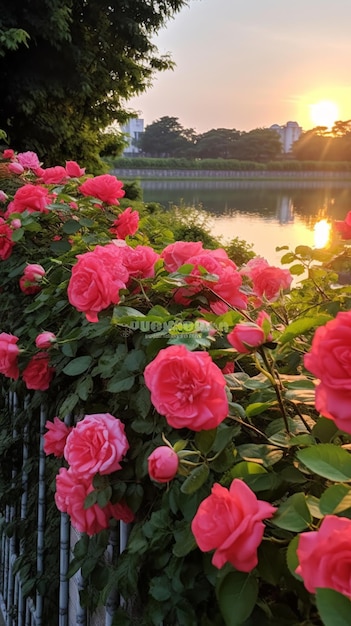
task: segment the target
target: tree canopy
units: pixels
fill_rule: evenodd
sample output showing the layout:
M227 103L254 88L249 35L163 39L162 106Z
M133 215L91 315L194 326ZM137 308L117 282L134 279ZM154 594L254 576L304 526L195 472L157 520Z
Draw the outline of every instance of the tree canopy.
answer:
M331 130L326 127L317 127L302 134L298 141L294 142L292 151L295 158L299 160L332 161L351 161L351 120L346 121L336 121Z
M188 0L31 0L0 0L0 72L2 79L0 106L0 127L7 133L12 147L18 150L36 150L47 164L55 164L66 158L77 158L92 166L92 155L98 155L101 130L115 121L123 124L131 113L126 108L129 98L146 90L156 72L171 68L173 64L169 56L160 55L152 40L153 35L180 9L188 4Z
M278 159L282 153L282 145L279 135L271 129L255 129L248 132L222 128L213 129L201 134L196 134L193 129L187 129L182 126L177 118L164 116L147 126L139 141L139 147L144 154L151 157L217 158L248 160L261 162Z

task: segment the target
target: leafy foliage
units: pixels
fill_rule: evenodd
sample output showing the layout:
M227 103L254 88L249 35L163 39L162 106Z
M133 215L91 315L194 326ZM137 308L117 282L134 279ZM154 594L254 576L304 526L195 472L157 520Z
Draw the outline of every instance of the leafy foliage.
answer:
M124 106L128 98L145 90L155 73L173 67L170 58L159 54L151 37L185 4L185 0L173 0L149 3L144 0L127 1L59 0L37 2L35 6L28 0L9 3L4 0L0 3L1 21L0 41L1 47L0 68L2 79L2 95L0 107L0 127L7 133L11 145L19 150L34 150L51 166L68 158L84 160L91 170L98 171L103 166L98 158L101 143L103 150L105 138L100 131L115 121L124 123L130 114ZM16 45L22 41L27 45Z
M118 624L236 626L240 624L330 624L340 610L340 620L347 614L349 599L319 588L316 596L308 592L296 571L298 560L296 552L300 532L314 532L327 514L351 519L350 484L351 480L350 435L337 429L333 421L320 416L314 405L315 378L305 370L303 357L310 349L315 330L351 306L351 286L339 284L333 262L342 254L348 254L348 246L338 241L323 251L299 245L295 251L283 250L282 263L291 266L297 281L290 291L258 301L250 277L245 274L242 289L249 299L246 311L227 306L220 314L211 310L218 278L200 267L198 280L207 285L185 305L175 302L174 290L186 287L193 265L184 264L174 272L167 271L162 260L155 262L155 275L134 280L133 286L124 289L119 302L100 311L98 322L91 323L70 304L66 291L78 256L112 242L111 224L127 205L140 206L139 231L126 239L131 249L144 244L160 252L175 239L170 217L124 198L112 206L80 193L81 177L46 186L52 195L46 211L12 213L3 220L14 229L12 254L0 262L1 300L0 331L19 336L21 373L36 350L35 338L44 330L54 333L57 340L48 351L55 375L48 390L28 390L21 376L17 381L2 376L0 453L0 504L18 506L22 489L20 469L23 461L23 441L28 441L27 478L35 482L37 474L38 416L44 406L51 421L56 416L73 422L86 414L111 413L124 423L130 449L121 469L109 475L96 475L85 507L125 501L136 516L126 547L119 559L104 560L108 536L106 529L91 538L84 534L75 546L69 574L81 569L86 581L81 600L91 611L117 589L125 601L114 618ZM155 409L144 381L144 369L165 347L183 345L190 351L207 351L219 369L235 363L234 371L225 375L229 412L227 418L212 430L195 432L191 428L175 429ZM211 554L200 552L191 529L192 520L216 483L227 489L234 479L242 480L260 500L273 505L277 512L265 522L263 542L259 545L257 566L250 572L237 571L229 562L218 570L211 561ZM38 591L45 597L47 615L55 604L57 591L52 581L57 562L58 514L53 505L53 481L64 460L48 457L47 491L46 572L39 581L35 574L35 490L30 491L33 502L24 521L19 512L10 523L3 520L3 532L26 538L25 549L15 567L21 572L28 595ZM179 474L167 485L151 481L148 472L149 453L167 442L179 456ZM264 342L241 354L228 341L228 333L240 324L256 324L258 308L271 316L261 323ZM39 292L26 295L19 287L19 280L27 263L41 264L46 272ZM19 403L15 416L8 408L8 392L16 391ZM32 175L26 171L16 182L28 182ZM195 324L205 320L209 326L199 329ZM12 473L10 458L14 460L17 474Z

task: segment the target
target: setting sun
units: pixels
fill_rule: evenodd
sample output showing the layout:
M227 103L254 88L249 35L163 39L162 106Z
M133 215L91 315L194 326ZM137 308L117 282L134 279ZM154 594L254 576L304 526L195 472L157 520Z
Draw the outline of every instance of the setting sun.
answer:
M339 107L335 102L327 100L322 100L310 105L310 115L312 123L316 126L324 126L331 129L334 124L339 118Z

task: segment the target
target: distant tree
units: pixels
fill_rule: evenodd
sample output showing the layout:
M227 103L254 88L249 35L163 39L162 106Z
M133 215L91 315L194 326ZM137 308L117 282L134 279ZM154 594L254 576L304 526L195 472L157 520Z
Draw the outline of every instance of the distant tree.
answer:
M351 120L346 121L337 121L331 130L325 127L316 127L302 134L298 141L294 143L292 150L294 158L301 160L330 161L347 161L351 160Z
M138 143L138 146L145 155L153 157L186 157L191 155L195 140L196 135L192 129L184 129L179 122L178 118L174 117L164 116L147 126Z
M233 154L233 158L250 161L265 162L275 160L281 157L282 153L282 146L280 138L277 132L271 129L259 128L247 132L243 132L238 140L235 144L235 150Z
M155 33L189 0L59 0L0 0L0 72L1 78L0 127L6 131L12 147L20 150L35 149L48 166L68 158L80 160L87 164L96 158L99 152L101 130L114 121L123 123L130 117L125 105L129 98L144 91L155 73L173 67L169 57L160 55L152 40ZM24 32L28 34L24 45L15 46L24 39Z
M195 151L196 156L202 158L233 158L233 154L235 154L235 144L241 135L240 131L233 129L218 128L210 130L202 134L198 135L196 142Z

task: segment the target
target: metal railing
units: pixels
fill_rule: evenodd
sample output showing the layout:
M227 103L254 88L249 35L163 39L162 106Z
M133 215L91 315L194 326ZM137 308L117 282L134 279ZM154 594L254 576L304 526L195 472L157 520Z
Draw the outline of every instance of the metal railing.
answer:
M105 606L92 615L80 604L79 591L84 588L85 582L79 570L70 580L67 575L75 542L79 539L80 534L72 528L67 514L60 513L59 538L57 549L57 559L59 564L58 599L57 597L58 615L50 615L50 624L43 620L46 597L38 591L33 595L24 592L20 571L14 567L17 559L26 553L26 537L21 536L14 527L10 534L6 532L7 526L19 518L25 522L28 512L29 486L27 463L28 459L28 426L25 426L22 435L22 461L20 469L14 464L11 473L13 484L20 482L22 492L17 500L8 504L2 512L3 520L3 529L1 534L0 573L0 613L7 626L103 626L111 626L116 609L123 602L116 589L111 593ZM45 409L40 407L40 425L38 474L36 499L37 505L36 518L37 522L36 535L36 575L38 579L46 572L45 549L46 500L47 496L46 457L43 447L43 435L47 418ZM106 552L107 562L114 560L125 548L128 536L129 526L121 521L117 528L111 530L109 542ZM15 415L18 408L18 400L14 392L8 395L8 409ZM18 433L14 427L13 432L14 439L18 439Z

